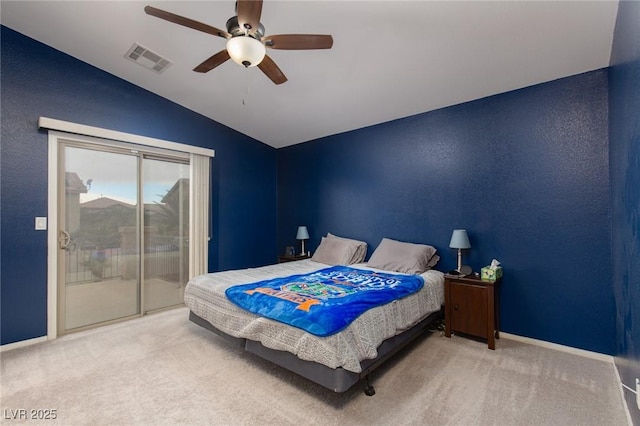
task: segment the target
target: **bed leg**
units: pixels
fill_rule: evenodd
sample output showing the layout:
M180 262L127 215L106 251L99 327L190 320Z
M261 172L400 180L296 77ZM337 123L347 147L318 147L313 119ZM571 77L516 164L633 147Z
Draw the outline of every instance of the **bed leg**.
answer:
M368 376L365 376L365 385L364 392L367 396L371 396L375 395L375 391L374 387L370 384L370 375L366 375Z

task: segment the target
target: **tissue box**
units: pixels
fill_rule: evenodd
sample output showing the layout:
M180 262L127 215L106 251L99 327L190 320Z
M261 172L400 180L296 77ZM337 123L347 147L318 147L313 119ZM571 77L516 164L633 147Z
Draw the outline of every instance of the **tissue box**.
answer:
M502 267L498 266L496 269L492 269L488 266L481 268L481 280L495 281L502 277L503 273Z

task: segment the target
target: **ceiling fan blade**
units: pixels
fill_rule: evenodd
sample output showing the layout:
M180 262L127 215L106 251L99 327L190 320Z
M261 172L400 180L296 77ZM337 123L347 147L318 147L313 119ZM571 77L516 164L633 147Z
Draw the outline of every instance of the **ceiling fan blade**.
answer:
M262 39L265 45L273 49L290 50L323 49L330 49L333 45L333 39L331 35L298 34L286 34L284 35L275 35L267 36Z
M249 34L253 34L258 29L260 22L262 7L262 0L237 0L237 11L238 23L241 28L248 30Z
M184 17L150 6L146 6L144 9L147 14L171 22L190 28L216 36L228 38L231 36L227 32L214 27L189 18Z
M228 51L224 49L209 58L196 67L192 70L201 73L205 73L227 61L230 57Z
M264 58L257 66L264 72L264 74L268 77L277 85L281 84L287 81L286 77L272 59L266 54Z

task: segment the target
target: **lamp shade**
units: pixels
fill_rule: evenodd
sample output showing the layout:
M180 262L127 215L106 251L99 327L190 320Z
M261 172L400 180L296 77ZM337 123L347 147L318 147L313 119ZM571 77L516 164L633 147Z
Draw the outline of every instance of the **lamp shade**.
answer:
M453 231L449 246L450 248L463 249L468 249L471 247L466 230L457 229Z
M306 226L299 226L297 232L297 234L296 239L300 240L309 239L309 236L308 231Z
M247 67L252 67L258 65L264 58L266 51L264 44L258 40L248 36L237 36L228 40L226 48L232 60L238 64Z

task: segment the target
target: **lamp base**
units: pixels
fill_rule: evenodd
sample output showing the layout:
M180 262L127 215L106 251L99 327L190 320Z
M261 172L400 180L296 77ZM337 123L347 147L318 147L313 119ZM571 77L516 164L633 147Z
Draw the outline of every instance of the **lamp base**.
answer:
M472 273L472 268L466 265L462 265L462 249L458 249L457 262L457 271L460 275L464 276L469 275Z
M472 274L472 269L471 267L467 265L463 265L458 269L459 274L464 276Z

